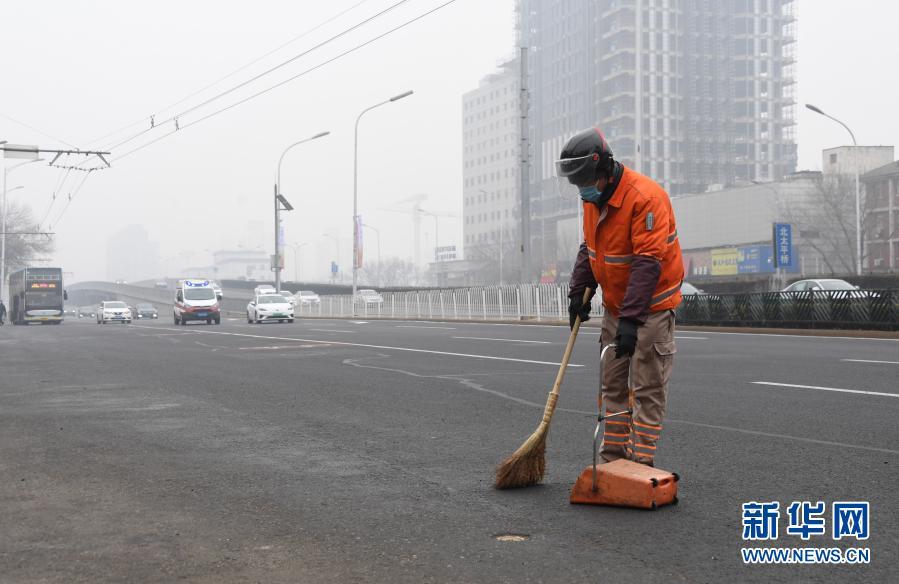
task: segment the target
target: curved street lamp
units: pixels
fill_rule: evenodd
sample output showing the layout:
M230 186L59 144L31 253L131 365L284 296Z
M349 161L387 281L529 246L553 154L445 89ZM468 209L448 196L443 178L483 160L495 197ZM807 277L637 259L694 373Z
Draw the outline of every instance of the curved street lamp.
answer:
M278 161L277 174L277 180L274 190L275 248L274 257L275 287L276 291L280 294L281 274L281 268L280 257L282 244L280 234L280 212L282 209L290 211L294 208L287 202L280 190L281 184L281 169L283 160L288 151L301 144L329 135L330 131L325 131L294 143L288 146L282 153Z
M858 153L856 149L855 180L855 195L856 217L856 275L862 275L862 246L861 223L860 192L860 172L858 162ZM819 108L811 104L805 104L806 108L837 123L847 130L852 140L854 148L858 146L855 136L851 129L844 123L838 119L826 113Z
M353 267L352 276L352 290L353 304L352 313L355 317L355 301L357 289L358 251L361 226L357 226L358 218L358 198L357 194L358 178L358 134L359 122L364 114L376 108L399 100L413 94L412 89L405 92L394 96L386 100L373 105L363 110L357 117L355 122L354 137L354 156L353 179L353 252L352 263Z

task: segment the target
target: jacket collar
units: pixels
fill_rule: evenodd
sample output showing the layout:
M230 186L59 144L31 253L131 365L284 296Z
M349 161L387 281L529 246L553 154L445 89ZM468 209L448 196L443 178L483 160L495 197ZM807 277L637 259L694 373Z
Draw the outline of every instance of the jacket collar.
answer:
M616 163L616 169L614 174L613 193L607 204L619 209L623 203L624 196L627 190L626 185L630 182L631 176L631 171L621 163Z

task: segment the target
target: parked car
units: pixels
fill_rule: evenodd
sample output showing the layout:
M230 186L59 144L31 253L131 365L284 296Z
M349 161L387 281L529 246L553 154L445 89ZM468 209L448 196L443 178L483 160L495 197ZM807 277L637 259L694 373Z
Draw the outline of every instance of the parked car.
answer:
M259 285L254 288L254 295L256 296L272 294L277 294L276 290L273 286L269 285Z
M357 293L355 300L356 303L367 305L379 305L383 303L383 298L375 289L359 289Z
M703 290L683 280L681 287L681 291L682 295L701 295L706 294Z
M782 291L787 292L827 291L850 291L849 297L854 298L859 298L876 297L875 293L860 290L860 288L842 279L805 279L792 283Z
M284 296L277 294L264 294L255 296L247 305L247 322L253 324L259 324L263 322L270 321L286 322L291 323L294 321L294 308L291 304Z
M98 306L97 313L97 324L105 324L108 322L114 322L131 323L132 319L132 315L131 311L125 302L119 301L104 301Z
M133 314L134 318L139 319L158 319L158 312L155 306L151 304L147 303L138 303L135 311Z
M317 306L321 304L321 300L318 294L313 291L307 290L300 290L293 295L293 302L295 306Z

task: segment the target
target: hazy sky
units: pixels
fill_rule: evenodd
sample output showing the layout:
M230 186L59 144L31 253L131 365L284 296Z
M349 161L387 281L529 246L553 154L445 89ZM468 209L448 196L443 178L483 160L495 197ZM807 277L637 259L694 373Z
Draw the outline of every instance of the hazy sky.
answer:
M338 234L342 266L349 266L352 218L353 121L361 109L411 88L415 95L366 114L360 127L359 206L365 222L381 229L382 255L411 257L411 216L383 210L394 202L421 192L430 195L424 209L457 215L440 220L440 244L461 243L461 96L514 51L514 0L458 0L450 5L366 47L235 108L176 133L93 174L53 229L57 234L55 261L80 280L106 277L106 239L123 226L140 222L174 265L209 263L209 250L272 244L271 194L279 155L288 144L326 129L332 135L294 149L284 161L281 189L298 210L284 215L288 243L304 243L302 271L323 279L336 245L322 233ZM258 3L211 1L134 3L108 1L74 2L4 2L0 33L5 48L0 86L0 140L63 148L65 144L3 118L5 114L80 148L111 145L149 126L146 120L98 143L89 141L154 114L164 120L394 4L397 0L270 1ZM813 103L849 123L862 144L895 144L899 139L899 119L893 111L897 92L895 22L899 10L887 0L857 0L848 11L844 2L820 0L799 2L799 101ZM178 118L182 126L330 58L439 5L443 0L409 0L388 14L227 97ZM820 149L849 142L844 130L834 123L799 108L800 168L820 169ZM25 185L10 198L31 203L39 219L47 210L60 172L35 163L9 174L9 186ZM173 108L168 106L357 3L348 13L219 85ZM171 121L114 150L112 158L175 128ZM48 218L53 224L67 195L81 179L71 174ZM425 242L433 247L433 220L425 218ZM367 257L374 258L376 248L373 234L367 233Z

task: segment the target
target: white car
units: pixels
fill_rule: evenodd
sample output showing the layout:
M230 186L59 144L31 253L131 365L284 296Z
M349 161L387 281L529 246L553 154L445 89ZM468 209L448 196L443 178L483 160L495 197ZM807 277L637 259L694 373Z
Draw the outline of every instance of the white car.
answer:
M284 296L276 294L257 295L247 306L247 322L253 324L259 324L263 322L270 321L286 322L291 323L294 321L294 307Z
M257 296L264 295L277 294L276 290L273 286L269 285L260 285L255 287L254 291L254 295Z
M301 290L292 296L294 305L307 306L315 306L320 305L321 301L319 295L312 291L308 290Z
M132 313L126 303L121 301L104 301L98 306L97 315L97 324L105 324L108 322L116 322L131 323L132 319Z
M860 288L842 279L808 279L796 281L783 290L783 292L835 291L850 291L849 297L854 298L858 298L877 297L877 294L860 290Z
M359 289L355 301L357 304L372 305L379 305L383 303L383 297L378 292L373 289Z

